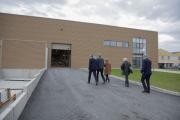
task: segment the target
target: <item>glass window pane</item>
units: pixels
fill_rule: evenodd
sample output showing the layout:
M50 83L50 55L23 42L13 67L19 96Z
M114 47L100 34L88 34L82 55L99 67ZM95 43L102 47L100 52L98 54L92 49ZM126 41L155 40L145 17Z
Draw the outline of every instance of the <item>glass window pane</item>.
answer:
M117 42L117 46L120 47L122 47L122 42Z
M111 46L117 46L117 42L115 41L111 41Z
M136 44L134 42L133 44L133 48L136 48Z
M129 47L129 43L127 41L126 46Z
M136 48L139 48L140 47L138 42L137 44L136 42Z
M147 44L146 43L146 39L143 39L143 43Z
M143 42L142 41L141 37L139 40L139 43Z
M107 46L109 45L109 41L105 40L104 41L104 45Z
M140 49L143 49L143 43L140 43Z
M139 39L138 37L136 43L139 43Z
M140 43L140 39L139 37L137 43Z
M124 42L122 43L123 47L127 48L129 46L128 43L129 42Z

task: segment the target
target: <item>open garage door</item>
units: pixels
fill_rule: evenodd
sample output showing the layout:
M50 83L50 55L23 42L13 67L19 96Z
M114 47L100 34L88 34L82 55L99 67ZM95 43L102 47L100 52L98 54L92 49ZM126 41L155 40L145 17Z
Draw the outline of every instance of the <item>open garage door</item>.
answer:
M71 45L67 44L52 44L51 55L51 67L71 67Z

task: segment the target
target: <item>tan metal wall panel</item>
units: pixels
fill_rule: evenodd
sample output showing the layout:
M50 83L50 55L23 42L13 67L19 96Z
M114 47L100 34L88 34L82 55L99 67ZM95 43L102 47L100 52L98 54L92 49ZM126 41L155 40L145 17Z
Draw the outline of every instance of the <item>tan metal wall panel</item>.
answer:
M88 63L89 55L93 53L97 54L101 53L104 58L108 58L112 63L112 67L119 67L122 61L123 57L127 57L132 62L132 37L143 37L147 39L147 52L153 62L153 67L157 67L158 57L158 36L157 32L133 29L118 27L104 25L76 22L62 20L42 18L38 17L22 16L16 15L4 14L0 13L0 34L2 38L7 39L29 40L36 41L42 41L49 44L54 43L60 43L71 44L72 46L71 66L76 68L83 67L87 67ZM108 39L113 40L125 41L129 42L129 48L121 48L119 47L115 48L103 46L103 41ZM7 66L13 63L4 62L2 66ZM51 52L49 49L49 63ZM7 57L2 59L6 61ZM33 66L36 64L32 62ZM40 66L42 66L42 62ZM21 49L23 48L18 48Z
M3 68L43 68L45 64L45 44L43 43L33 42L21 41L13 40L15 41L9 40L4 40L3 43L3 51L2 55L3 57L2 62Z

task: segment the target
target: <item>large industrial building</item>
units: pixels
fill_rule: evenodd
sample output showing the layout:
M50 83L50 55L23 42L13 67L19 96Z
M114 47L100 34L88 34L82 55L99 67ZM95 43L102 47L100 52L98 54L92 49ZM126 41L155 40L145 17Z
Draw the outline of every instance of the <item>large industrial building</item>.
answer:
M154 31L150 31L135 29L104 25L63 20L28 16L0 13L0 66L3 68L26 68L61 67L84 68L88 68L88 60L90 55L93 54L97 55L100 54L105 58L108 58L112 64L112 67L118 68L121 63L123 58L127 57L134 67L141 67L142 59L142 54L147 54L151 59L153 64L153 68L156 68L158 65L158 33Z

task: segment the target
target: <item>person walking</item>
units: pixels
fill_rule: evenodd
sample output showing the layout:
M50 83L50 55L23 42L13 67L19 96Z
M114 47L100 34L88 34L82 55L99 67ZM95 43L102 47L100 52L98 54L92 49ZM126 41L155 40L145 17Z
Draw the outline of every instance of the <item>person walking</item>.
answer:
M145 90L141 92L150 93L150 78L152 73L151 69L151 65L152 63L150 59L149 59L147 55L144 55L143 58L144 58L142 62L141 75L142 73L141 80L142 84L144 89Z
M89 61L89 68L88 66L89 71L88 80L88 84L90 84L91 76L92 72L93 73L96 84L97 86L98 84L96 72L97 68L97 62L95 58L94 59L93 55L91 55Z
M109 75L110 73L111 75L111 65L108 59L105 60L104 68L105 66L104 72L106 79L105 77L105 81L109 83L110 82Z
M123 58L123 62L121 66L122 74L125 75L125 87L129 87L129 82L128 77L131 72L132 74L132 71L130 67L131 67L131 64L129 63L127 58Z
M103 74L104 68L104 60L101 56L100 54L99 57L97 59L97 82L99 82L99 73L100 73L103 80L103 83L105 83L105 79Z

